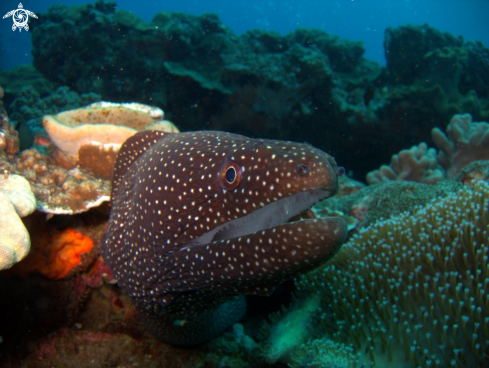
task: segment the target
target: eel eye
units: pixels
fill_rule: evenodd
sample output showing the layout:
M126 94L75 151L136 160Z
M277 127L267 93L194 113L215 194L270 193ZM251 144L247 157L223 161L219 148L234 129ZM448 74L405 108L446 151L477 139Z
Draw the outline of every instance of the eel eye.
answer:
M306 175L310 172L309 171L308 167L304 164L299 164L296 169L297 173L301 175Z
M242 170L240 165L233 161L227 161L223 166L221 173L221 182L220 180L221 187L227 190L232 190L238 187L242 180Z

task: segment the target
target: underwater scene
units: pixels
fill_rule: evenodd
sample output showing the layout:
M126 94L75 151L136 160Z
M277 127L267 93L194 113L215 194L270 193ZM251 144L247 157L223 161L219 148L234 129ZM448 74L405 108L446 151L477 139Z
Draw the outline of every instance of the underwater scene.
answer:
M489 367L489 1L424 0L166 1L2 0L0 27L0 368L77 367L289 368L348 368Z

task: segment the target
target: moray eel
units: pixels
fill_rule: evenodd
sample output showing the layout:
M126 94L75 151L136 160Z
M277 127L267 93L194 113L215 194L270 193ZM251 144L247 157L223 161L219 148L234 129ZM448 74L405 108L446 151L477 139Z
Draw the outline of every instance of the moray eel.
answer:
M330 155L307 144L249 138L238 135L214 131L189 132L176 134L156 131L146 131L134 135L122 145L115 162L111 197L112 205L108 228L101 247L102 254L122 290L134 300L137 310L149 331L162 341L179 346L199 344L216 336L244 316L246 309L245 294L269 295L281 282L313 269L333 256L339 249L347 234L347 225L341 217L311 219L287 223L289 219L305 211L317 202L337 192L337 175L341 170Z

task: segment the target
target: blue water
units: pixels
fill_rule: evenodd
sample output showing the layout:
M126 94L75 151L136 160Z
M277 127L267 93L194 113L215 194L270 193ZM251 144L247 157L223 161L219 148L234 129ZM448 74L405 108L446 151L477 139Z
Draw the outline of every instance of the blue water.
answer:
M254 28L273 30L285 34L299 27L317 28L341 37L353 40L363 40L366 49L365 57L385 65L383 45L384 31L387 27L394 27L406 24L428 24L442 31L448 32L456 36L462 35L465 40L479 40L489 46L489 0L325 0L277 1L255 0L169 0L148 1L118 0L117 7L133 12L146 21L150 21L156 12L167 11L180 11L195 14L210 12L218 14L224 23L238 34ZM9 69L19 64L32 63L31 51L30 32L12 32L12 19L0 20L0 69ZM88 3L83 0L26 0L22 2L25 8L37 14L46 12L53 4L64 4L68 6ZM17 8L19 0L0 0L0 15Z

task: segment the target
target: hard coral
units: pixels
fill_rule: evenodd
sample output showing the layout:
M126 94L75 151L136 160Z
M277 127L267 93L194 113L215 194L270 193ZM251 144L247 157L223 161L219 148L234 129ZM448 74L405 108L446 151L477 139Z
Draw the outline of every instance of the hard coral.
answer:
M477 182L472 189L465 188L456 193L428 205L413 215L403 215L374 225L352 238L326 266L301 277L298 283L299 290L306 296L317 294L322 298L322 307L318 313L317 322L309 326L312 333L311 339L320 337L344 344L363 354L362 363L385 361L383 366L401 367L406 365L420 367L446 366L469 367L482 366L489 339L489 332L486 327L489 316L487 284L489 277L487 265L489 221L487 210L489 203L489 185L485 182Z
M37 239L37 242L33 242L31 251L27 257L21 262L11 269L13 273L20 276L26 276L33 273L39 273L50 279L58 280L64 278L81 260L80 255L90 251L93 246L93 241L86 236L72 229L67 229L63 231L55 231L52 235L50 239Z
M447 171L447 178L451 179L457 175L464 166L471 162L478 160L485 160L489 159L489 124L485 122L472 122L472 116L469 114L462 115L458 114L453 116L447 128L446 136L440 129L436 128L432 129L432 136L436 145L440 150L437 157L438 161Z
M16 213L15 209L12 203L6 195L0 192L0 230L2 233L0 240L0 270L7 269L25 257L29 251L30 243L29 235L27 231L19 217Z
M7 269L24 258L29 251L30 243L30 238L27 231L19 217L25 217L36 210L36 200L26 179L19 175L8 175L0 177L0 230L1 234L0 241L0 270Z

